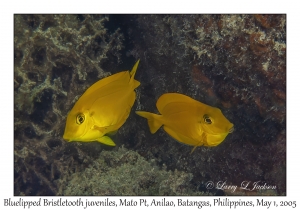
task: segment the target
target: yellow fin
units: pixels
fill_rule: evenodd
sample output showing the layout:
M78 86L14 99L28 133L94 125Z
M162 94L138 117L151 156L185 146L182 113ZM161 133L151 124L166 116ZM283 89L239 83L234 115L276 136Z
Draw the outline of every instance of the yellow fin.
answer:
M139 59L135 64L130 72L130 83L133 83L134 88L138 87L140 84L140 82L136 80L134 80L134 77L137 70L137 68L139 64L139 60L140 61Z
M177 93L165 93L167 94L163 94L158 100L156 104L157 108L162 115L163 113L163 111L166 106L167 105L171 103L186 103L188 104L198 102L193 99L185 95Z
M99 80L91 86L84 92L83 96L86 95L94 93L96 91L103 90L100 88L102 88L108 85L111 86L112 82L118 81L118 83L123 82L121 83L125 82L126 84L126 80L127 78L127 83L129 78L128 71L122 71L124 72L120 72L107 77Z
M199 144L194 146L190 153L191 155L195 150L196 148L203 145L202 141L201 143L200 141Z
M136 115L137 114L142 117L146 118L148 121L148 125L150 129L150 132L153 134L161 127L163 123L160 121L161 115L157 115L152 113L141 111L136 111Z
M137 68L139 64L139 61L141 60L138 60L135 64L130 72L130 77L134 78Z
M107 131L110 126L106 126L100 127L96 125L94 125L93 128L94 129L98 130L103 133L106 133Z
M107 136L104 136L98 139L96 139L97 141L106 145L112 146L116 146L116 145L112 140L111 138Z
M194 146L190 153L191 155L194 151L198 146Z
M110 132L106 134L108 135L114 135L119 131L117 130L113 131Z

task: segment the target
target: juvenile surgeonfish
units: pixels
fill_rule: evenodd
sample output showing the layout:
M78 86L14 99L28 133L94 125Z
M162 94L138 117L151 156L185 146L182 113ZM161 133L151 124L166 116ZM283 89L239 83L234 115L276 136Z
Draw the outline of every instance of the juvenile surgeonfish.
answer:
M157 108L161 115L151 113L142 111L136 111L137 114L145 118L147 118L150 131L153 134L163 125L164 130L175 139L180 142L194 147L192 153L197 146L217 146L224 140L227 135L233 131L233 125L222 113L220 109L202 103L182 94L174 93L166 93L159 98L156 104Z
M139 59L130 71L123 71L100 80L87 89L75 104L71 111L68 114L63 138L68 141L79 141L84 142L97 141L110 146L115 146L115 144L107 134L115 133L125 122L128 117L132 107L136 98L136 94L134 90L136 88L140 85L140 82L134 79L134 77L139 63Z

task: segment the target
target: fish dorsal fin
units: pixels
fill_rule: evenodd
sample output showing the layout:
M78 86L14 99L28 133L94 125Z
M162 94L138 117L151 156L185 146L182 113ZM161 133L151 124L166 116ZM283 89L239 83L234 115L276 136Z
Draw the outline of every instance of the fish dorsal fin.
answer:
M135 64L130 72L131 81L132 79L133 81L136 72L137 70L137 68L139 64L140 60L138 60Z
M86 90L84 94L88 94L93 92L109 84L110 84L115 81L121 82L123 81L128 83L129 79L129 72L127 71L124 71L117 73L102 79L101 79L95 83Z
M176 93L165 93L167 94L163 94L158 100L156 104L157 107L160 113L161 111L161 114L166 105L170 104L171 103L181 102L186 103L193 103L197 102L193 99L189 97L182 94Z
M166 93L168 94L163 94L158 100L156 104L157 107L160 113L166 117L170 117L172 115L178 115L179 113L183 114L183 112L187 114L194 114L194 109L191 108L196 106L197 101L193 100L193 99L181 94L175 93Z
M178 111L176 112L188 111L193 107L197 107L197 109L205 110L209 108L210 108L210 106L193 99L185 95L177 93L165 93L167 94L163 94L158 100L156 104L157 108L161 114L174 112L175 111L170 109L175 109ZM167 108L165 107L168 106ZM171 105L172 103L172 107Z
M81 97L85 100L91 96L89 95L94 95L96 92L105 92L107 96L108 94L109 96L110 92L115 92L115 90L119 87L121 89L125 87L130 83L132 83L134 88L138 87L141 83L136 80L134 80L134 76L136 72L139 63L139 59L135 64L130 72L128 71L124 71L117 73L105 78L101 79L95 83L85 91ZM98 93L97 93L98 97L100 97Z
M90 109L93 105L97 104L97 100L100 104L102 100L103 104L103 100L116 97L116 95L122 96L122 94L124 94L129 90L128 87L128 82L127 80L127 84L122 82L121 80L117 80L100 87L96 87L92 89L87 90L79 99L74 106L74 107L78 108L83 106L87 109Z
M135 64L130 72L130 83L133 84L133 87L136 88L140 85L140 82L134 79L135 74L137 70L137 68L139 64L139 60L140 61L139 59Z

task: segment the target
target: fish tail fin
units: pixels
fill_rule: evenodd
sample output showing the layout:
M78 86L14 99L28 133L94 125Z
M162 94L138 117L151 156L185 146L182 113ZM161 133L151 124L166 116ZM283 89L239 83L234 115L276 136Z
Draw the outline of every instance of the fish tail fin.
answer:
M140 60L138 60L135 64L130 72L130 83L133 83L134 88L138 87L140 84L140 82L134 79L135 74L137 70L138 65Z
M137 114L142 117L146 118L148 121L148 125L150 129L150 131L153 135L163 124L160 119L162 116L163 115L159 115L148 112L140 111L136 111L136 115Z

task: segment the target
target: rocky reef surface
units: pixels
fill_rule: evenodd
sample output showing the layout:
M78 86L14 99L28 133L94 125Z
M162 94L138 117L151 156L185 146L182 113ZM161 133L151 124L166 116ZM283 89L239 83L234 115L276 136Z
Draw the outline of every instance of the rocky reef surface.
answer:
M62 191L57 193L60 195L127 195L134 196L141 195L145 196L152 195L204 195L208 195L210 194L197 191L190 183L193 176L191 173L187 173L180 171L166 171L166 164L162 168L158 167L154 159L147 161L136 152L127 150L123 147L121 147L113 151L103 151L97 160L93 160L92 164L82 172L72 174L67 180L61 180L60 188Z
M199 195L203 194L248 195L282 195L286 193L286 15L14 15L14 184L14 195ZM136 79L142 83L137 89L137 100L128 119L113 138L117 145L113 148L97 143L65 142L62 137L67 114L84 90L98 80L114 73L131 68L137 59L141 60ZM185 94L204 103L220 108L225 116L235 125L235 131L227 136L224 142L215 148L199 147L190 155L192 147L178 143L161 130L152 136L145 120L134 114L135 109L157 112L155 104L160 95L166 92L177 92ZM241 187L241 183L247 181L250 187L256 182L276 187L273 191L261 190L229 192L225 189L207 189L206 185L208 181ZM137 179L129 174L136 173Z

